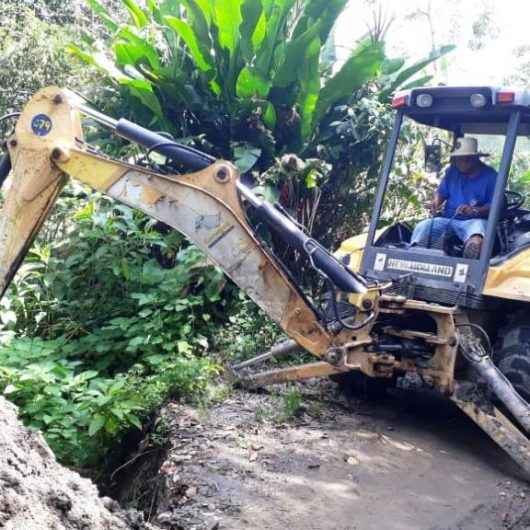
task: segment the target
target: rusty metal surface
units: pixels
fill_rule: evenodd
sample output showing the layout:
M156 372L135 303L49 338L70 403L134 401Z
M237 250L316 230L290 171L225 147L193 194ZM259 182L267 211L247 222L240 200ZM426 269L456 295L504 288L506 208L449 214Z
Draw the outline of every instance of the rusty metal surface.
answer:
M498 409L487 402L481 402L466 395L465 387L455 384L455 393L451 396L451 400L479 426L505 451L516 461L524 472L530 481L530 440L520 431Z
M275 261L255 238L249 226L237 192L238 171L228 162L220 161L202 171L185 175L163 175L98 155L83 144L80 120L76 108L76 99L70 92L51 87L40 91L30 100L19 120L9 146L13 169L13 181L0 214L0 295L4 292L15 273L37 232L49 213L68 175L179 230L196 244L216 263L303 348L318 357L330 360L261 373L248 378L255 386L325 376L355 369L373 377L388 377L409 371L417 373L434 388L449 396L528 472L530 457L529 441L497 409L487 410L455 394L454 372L458 345L456 329L458 322L466 322L466 316L454 308L383 294L378 287L365 297L351 297L350 302L361 305L354 321L362 322L368 309L376 318L357 330L343 330L333 334L322 327L313 311ZM430 316L436 324L436 334L423 335L417 330L400 330L400 336L421 339L435 346L435 352L428 367L417 366L414 360L368 350L375 340L371 331L379 313L404 314L411 311L420 311ZM33 120L43 115L49 120L47 131L35 131Z
M244 385L251 388L283 383L293 381L299 381L317 377L323 377L348 371L334 366L325 362L316 362L297 366L266 371L251 375L245 376L241 379Z
M276 344L267 351L252 358L242 362L232 365L231 369L235 371L257 364L261 363L269 359L288 355L300 349L300 347L296 341L289 339L291 340L285 340L278 344Z
M51 86L39 92L30 100L17 124L16 136L11 153L15 177L0 218L0 286L4 289L12 277L40 226L48 214L64 182L64 173L131 206L135 207L181 231L201 248L216 263L304 348L317 356L321 356L337 338L328 334L318 322L316 316L283 272L254 237L241 206L236 187L238 172L230 163L221 161L200 172L176 176L167 176L97 155L82 143L82 132L74 95ZM42 135L32 130L32 119L43 114L49 121L49 129Z
M83 144L81 126L74 95L51 86L39 92L29 101L18 122L10 150L14 175L13 184L7 196L0 218L0 286L2 293L14 275L35 235L49 213L65 180L66 174L131 206L138 208L182 232L194 242L242 288L305 349L320 357L334 340L318 323L316 316L289 280L254 237L241 207L236 187L238 173L234 166L226 162L219 162L200 172L176 176L162 175L98 155ZM45 116L46 130L35 131L32 122L40 116Z
M40 92L30 101L17 126L18 148L12 154L16 172L21 175L11 197L7 201L2 220L5 243L0 263L6 278L11 276L34 234L47 214L63 182L60 170L124 203L137 208L177 229L193 241L216 263L301 346L318 357L327 355L335 360L336 369L358 369L371 376L388 377L395 371L416 370L414 363L409 360L401 361L388 354L369 352L365 348L373 342L371 331L376 319L355 331L345 329L332 335L322 327L316 316L287 277L256 239L247 223L237 190L238 171L228 162L220 161L202 171L185 175L164 175L97 155L83 145L80 124L73 101L68 93L54 87ZM430 378L434 386L445 392L451 391L456 349L450 341L454 334L454 309L382 294L374 288L364 298L354 297L349 301L360 306L354 323L362 322L368 309L373 312L418 310L429 313L437 324L437 334L432 337L422 337L436 343L436 352L429 368L418 369L423 376ZM31 134L30 121L37 112L49 115L54 125L52 132L44 137ZM14 219L20 219L20 226L13 227ZM60 104L54 103L58 94L62 95ZM26 150L23 157L17 158L21 149ZM417 332L410 330L409 335L419 337ZM7 237L19 243L7 242Z

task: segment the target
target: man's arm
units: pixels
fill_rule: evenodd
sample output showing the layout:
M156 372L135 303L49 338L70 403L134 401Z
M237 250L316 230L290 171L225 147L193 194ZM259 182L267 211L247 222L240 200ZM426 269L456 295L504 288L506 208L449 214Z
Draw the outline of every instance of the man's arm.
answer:
M446 198L441 195L439 191L436 191L431 205L431 214L434 214L433 215L440 209L444 202L445 202Z
M449 177L450 167L446 169L444 176L435 192L431 206L431 214L434 215L441 207L447 199L449 195Z

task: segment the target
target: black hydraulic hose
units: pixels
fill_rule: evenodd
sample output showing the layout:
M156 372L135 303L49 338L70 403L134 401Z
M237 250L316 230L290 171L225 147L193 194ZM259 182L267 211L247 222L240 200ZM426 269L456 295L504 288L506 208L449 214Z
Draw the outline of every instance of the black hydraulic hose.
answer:
M344 292L355 293L363 293L367 291L366 281L360 276L349 270L317 242L305 233L291 220L271 204L262 200L239 181L238 189L247 200L252 204L257 217L279 236L286 244L307 255L316 269L320 270L324 275L332 281L334 285Z
M119 136L143 146L150 151L155 151L180 164L193 171L198 171L203 169L214 163L216 159L194 148L170 141L167 137L142 127L134 123L122 118L117 121L115 127L115 131Z
M111 129L117 134L123 138L138 144L146 148L150 151L155 151L163 155L177 163L192 171L198 171L207 167L216 161L216 159L194 148L180 144L169 139L163 135L149 130L124 118L116 120L85 105L79 105L79 109L86 115L94 119L100 123Z
M1 187L4 181L5 181L11 170L11 162L9 153L7 153L0 157L0 187Z

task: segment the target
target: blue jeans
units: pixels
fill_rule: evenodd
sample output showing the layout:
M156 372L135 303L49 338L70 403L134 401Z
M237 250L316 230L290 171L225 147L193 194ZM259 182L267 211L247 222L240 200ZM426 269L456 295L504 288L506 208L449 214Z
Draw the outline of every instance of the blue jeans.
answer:
M487 223L487 219L472 219L462 220L439 217L428 219L422 221L415 226L411 239L411 244L417 244L421 246L428 246L430 240L432 246L436 248L440 248L442 238L447 228L450 226L459 239L465 243L469 238L475 235L479 235L485 238Z

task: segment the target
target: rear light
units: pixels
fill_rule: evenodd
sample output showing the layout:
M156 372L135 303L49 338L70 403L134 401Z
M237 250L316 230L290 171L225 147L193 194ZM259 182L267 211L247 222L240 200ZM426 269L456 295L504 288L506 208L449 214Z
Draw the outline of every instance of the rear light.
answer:
M408 105L408 95L399 95L401 96L397 96L392 99L392 108L397 109Z
M515 98L515 93L513 92L504 91L502 92L497 92L496 98L496 102L502 104L506 104L513 103Z

